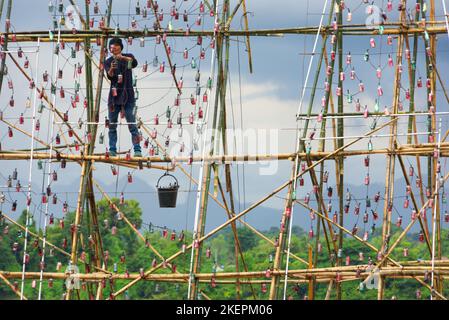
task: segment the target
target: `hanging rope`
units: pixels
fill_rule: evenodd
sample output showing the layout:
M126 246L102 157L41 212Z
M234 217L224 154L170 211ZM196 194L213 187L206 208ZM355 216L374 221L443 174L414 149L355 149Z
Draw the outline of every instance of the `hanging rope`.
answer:
M40 274L39 283L38 300L41 300L42 290L42 285L43 275L45 264L45 252L46 246L47 226L49 207L49 198L47 201L45 208L44 220L43 235L43 244L41 262ZM49 136L51 137L50 141L49 158L48 162L47 183L47 188L50 188L51 180L52 159L53 151L53 144L54 140L53 138L55 118L55 112L51 112L51 116L49 120L50 125L50 132ZM59 54L57 54L56 57L54 72L55 88L58 81L57 73L58 71L59 58ZM58 33L58 38L56 47L59 47L60 43L60 37L61 29L59 26ZM52 104L56 107L56 93L53 93L53 99ZM51 196L47 194L48 197Z
M35 127L36 117L36 104L38 92L39 77L36 77L35 90L34 90L32 126L32 133L30 151L29 180L27 198L28 198L26 212L25 233L24 244L24 248L22 268L21 290L20 297L22 301L23 297L25 278L25 274L27 255L27 249L29 225L29 217L31 201L28 200L31 198L32 169L33 164L34 146ZM36 75L39 74L39 66L40 38L39 36L37 45L36 64Z

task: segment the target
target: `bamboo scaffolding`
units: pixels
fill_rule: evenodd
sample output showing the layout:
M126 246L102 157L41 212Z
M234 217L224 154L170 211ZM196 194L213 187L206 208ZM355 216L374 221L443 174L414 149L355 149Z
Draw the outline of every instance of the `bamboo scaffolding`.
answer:
M406 184L410 184L402 157L416 157L419 178L422 179L421 158L427 157L428 186L434 191L438 176L436 171L438 160L433 155L438 143L418 143L416 117L421 114L429 118L428 133L435 135L437 112L430 112L430 106L436 107L436 94L427 104L428 112L415 112L415 92L416 70L408 59L410 94L410 107L408 112L398 112L402 74L396 68L393 92L393 113L385 116L388 122L345 145L344 122L349 116L360 117L359 113L344 112L343 94L338 97L337 112L335 112L331 90L326 93L318 152L304 152L308 125L313 116L312 109L323 57L327 65L326 40L328 35L337 35L332 51L338 51L338 71L343 72L343 36L394 35L399 38L395 66L401 64L403 46L410 50L409 37L413 39L413 62L417 59L419 38L426 33L430 36L423 39L424 47L430 48L431 54L426 56L426 75L432 82L426 93L436 93L438 79L447 102L449 98L436 65L436 36L447 32L445 21L435 21L435 0L430 0L430 19L426 21L426 11L416 10L414 21L405 21L405 11L401 11L401 21L384 23L382 32L360 24L343 24L340 1L332 2L328 23L320 32L317 26L310 27L249 30L245 0L240 0L231 12L228 0L223 0L223 11L218 30L191 31L187 35L185 30L163 30L157 19L155 30L115 30L110 27L112 0L109 0L106 28L89 30L89 7L87 1L85 17L77 10L83 24L83 30L76 32L61 30L61 40L68 42L83 42L86 74L86 94L88 102L87 129L94 138L86 144L74 133L84 150L79 155L73 154L72 145L68 144L61 126L65 125L71 130L70 123L65 121L57 125L66 145L54 153L34 152L33 159L65 160L77 162L82 167L72 240L71 254L49 243L48 245L76 262L93 266L96 272L78 274L79 278L88 282L88 293L91 297L96 285L96 299L103 298L101 281L109 279L129 280L126 285L118 289L110 282L111 295L108 299L113 299L141 280L171 283L192 283L191 299L197 299L198 293L209 300L209 296L201 288L213 278L217 278L217 283L236 285L238 299L241 294L241 284L250 285L253 298L257 297L253 285L271 283L269 298L276 299L280 283L308 283L308 298L315 298L315 283L329 283L325 299L330 299L332 291L335 287L337 299L341 299L341 286L343 282L360 281L372 275L366 264L343 266L340 257L332 261L331 241L334 253L343 246L343 234L348 234L375 252L382 254L374 267L379 273L378 299L384 299L384 288L386 279L414 279L440 299L446 299L443 294L443 281L449 277L449 261L442 258L439 194L437 189L431 196L436 198L436 239L437 252L435 261L396 261L389 257L416 221L411 221L390 247L391 214L387 207L394 197L395 160L397 156ZM107 40L109 36L150 38L162 34L171 37L217 36L218 73L212 126L215 130L211 137L211 148L205 157L169 157L165 151L163 156L125 159L94 154L104 74L103 65ZM230 38L242 36L246 39L250 73L252 69L250 38L255 36L278 37L291 34L302 35L319 33L324 40L307 113L296 117L305 121L300 153L230 155L227 151L228 143L224 134L226 127L226 90L228 78ZM95 162L142 169L143 167L170 171L179 168L193 182L201 187L199 217L194 238L198 246L189 245L184 249L193 251L193 268L190 274L177 273L167 274L163 269L186 251L181 250L166 258L151 245L146 245L163 261L144 273L127 275L108 272L99 230L93 186L98 189L142 241L146 239L112 201L93 178L92 170ZM292 257L306 265L304 270L282 270L283 256L287 251L284 231L279 232L279 243L270 277L266 278L265 271L249 271L240 246L236 224L237 220L261 238L274 245L272 241L241 218L288 186L287 206L298 203L318 216L315 250L308 246L308 262L288 251ZM383 155L388 157L385 185L385 197L381 247L377 248L344 227L343 202L344 178L344 161L348 156ZM277 161L293 161L292 175L289 180L239 213L235 212L230 166L232 162ZM201 255L203 242L230 224L234 238L235 272L205 273L201 271ZM323 197L323 177L324 163L329 160L335 161L340 214L338 223L334 223L328 216ZM312 209L293 196L293 182L307 172L313 184L319 186L316 196L318 210ZM5 54L14 36L16 42L31 41L53 42L47 31L21 31L12 33L8 28L1 34L5 40L2 50ZM389 144L387 148L371 150L351 150L352 145L386 127L390 129ZM204 232L209 198L213 199L227 214L228 220L208 233ZM429 231L426 218L421 214L430 201L425 201L422 184L419 188L422 206L420 210L413 190L411 196L414 208L418 211L417 219L424 234L426 245L430 251ZM85 249L84 236L78 228L84 223L95 238L91 253L92 259L88 262L79 259L77 255L79 248ZM330 267L317 268L321 226L328 247ZM195 181L181 165L192 162L205 164L202 181ZM397 141L398 119L402 116L408 117L407 144L400 146ZM31 158L29 150L0 152L0 160L27 160ZM332 120L334 150L325 152L326 120ZM246 30L230 30L231 22L242 6ZM20 272L0 271L0 278L17 294L9 280L22 277ZM98 65L92 56L91 43L100 37L100 59ZM176 89L181 93L166 42L163 42ZM449 157L449 143L444 142L449 133L448 129L439 147L440 157ZM437 280L433 289L426 281L426 276L434 263ZM67 279L67 273L43 272L44 279ZM219 178L219 166L225 164L226 190L222 186ZM62 115L51 103L45 93L36 88L50 107L62 120ZM338 8L336 32L329 24L334 8ZM93 65L99 69L95 96L93 86ZM30 134L4 119L0 119L5 124L29 137ZM296 174L300 159L307 161L308 169ZM9 52L9 57L27 79L32 80ZM25 272L25 279L36 279L40 272ZM0 76L0 92L6 60L2 58ZM34 138L45 147L35 151L52 150L46 142ZM217 10L218 1L214 1L213 6L206 0L205 4L211 10ZM287 228L290 222L284 211L281 222ZM334 72L334 59L331 73L327 78L331 86ZM1 215L20 228L25 228L5 215ZM213 171L214 195L209 191ZM8 0L8 19L11 12L12 0ZM171 167L159 166L152 163L171 163ZM72 290L67 290L66 300L72 299ZM217 154L221 142L225 154ZM338 79L338 87L343 90L343 79ZM337 226L339 237L335 238L333 226ZM320 165L320 177L316 175L315 168ZM0 18L2 13L4 0L0 1ZM72 154L61 153L67 146ZM240 257L244 271L239 270ZM222 202L215 195L220 191ZM380 112L369 116L382 116ZM422 6L424 0L416 0ZM336 274L342 277L337 282ZM442 180L447 181L448 173ZM331 114L327 111L331 104ZM229 205L225 194L229 195ZM141 125L148 134L148 129Z

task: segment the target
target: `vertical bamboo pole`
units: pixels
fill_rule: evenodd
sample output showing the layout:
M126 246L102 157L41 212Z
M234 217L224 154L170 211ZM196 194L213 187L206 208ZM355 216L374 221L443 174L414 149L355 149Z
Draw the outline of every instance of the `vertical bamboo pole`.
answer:
M1 20L3 12L4 4L4 0L1 0L0 5L0 20Z
M246 45L248 53L248 56L249 68L251 74L253 71L252 56L250 42L250 37L248 34L246 37ZM243 0L243 6L244 16L245 30L249 30L248 20L247 13L246 2L247 1Z
M86 75L86 83L88 95L88 110L87 117L89 122L98 122L104 75L104 62L106 54L107 36L102 36L100 44L100 53L99 68L96 91L95 99L94 101L93 86L93 81L90 39L86 39L84 45L85 53ZM90 209L90 220L86 219L90 225L91 222L94 227L94 234L92 235L94 239L95 260L93 261L98 268L102 265L103 251L101 236L98 226L98 222L95 198L93 191L92 171L89 172L87 184L88 184L87 188L89 191L88 198ZM88 147L87 152L90 156L94 151L98 125L89 125L88 131L91 135L91 140ZM112 7L112 0L109 0L107 12L106 27L109 27ZM90 21L90 15L88 1L86 1L86 21ZM96 298L101 297L102 291L102 286L98 282ZM84 27L89 31L89 24L85 22ZM89 162L89 166L93 165Z
M309 279L308 290L308 300L314 300L314 291L313 278ZM309 260L308 258L309 264L309 269L313 269L315 267L313 261L313 249L311 245L308 245L308 254Z
M2 91L3 78L4 78L6 63L6 53L8 46L8 42L9 26L6 26L5 31L5 40L2 49L4 56L2 60L1 59L0 74L0 95ZM12 0L8 0L8 4L6 16L6 19L9 20L11 16L12 6ZM4 0L2 0L1 5L1 11L3 11ZM1 12L0 14L0 19L1 17Z
M392 152L388 156L385 185L385 189L382 232L382 243L380 252L382 255L388 251L391 232L391 218L393 202L394 190L395 164L395 146L397 130L397 121L394 121L390 127L390 132L391 136L389 140L389 148ZM397 53L395 68L395 74L393 86L393 114L397 114L400 97L401 79L401 74L399 66L402 64L402 60L404 41L404 33L402 33L398 36ZM384 296L385 279L380 276L378 287L378 300L382 300ZM400 20L404 22L405 16L405 11L403 10L400 15ZM398 117L393 115L392 119L396 119Z
M418 45L418 35L416 32L413 36L413 60L408 62L409 75L410 83L410 101L409 112L412 113L415 111L415 91L416 69L416 65ZM408 134L412 133L412 127L414 120L415 122L415 117L411 115L408 121ZM419 22L420 10L416 10L415 17L415 23ZM412 137L411 135L407 137L407 144L411 144ZM422 0L416 0L416 3L422 7ZM409 50L409 43L407 35L406 40L407 47ZM415 65L412 67L412 63Z
M190 295L188 298L191 300L196 300L199 290L199 280L194 275L200 272L201 264L201 260L202 244L199 240L204 234L208 201L208 196L210 184L212 164L206 162L202 181L198 182L202 184L201 191L201 202L199 215L196 227L197 231L194 237L198 242L198 248L193 247L193 266L192 271L193 281L191 282ZM218 65L217 84L216 89L214 111L212 115L213 119L212 132L210 143L210 150L209 155L212 155L214 151L215 136L218 125L218 110L220 99L220 91L223 84L223 37L219 34L217 34L217 41L216 45L217 51ZM223 26L223 18L221 24Z
M339 223L342 227L344 224L344 199L343 195L344 189L344 158L340 157L338 160L338 177L337 181L338 185L339 209ZM343 58L343 37L341 28L343 23L341 4L341 0L337 0L338 9L337 16L337 23L339 27L337 32L338 50L338 56L339 74L344 71ZM339 75L338 86L341 91L341 93L338 99L338 113L343 114L343 80ZM338 137L344 137L344 120L342 117L337 120L337 133ZM339 251L343 249L343 231L340 229L338 240ZM341 299L341 286L340 282L336 282L337 301ZM339 138L337 141L337 147L339 148L343 146L344 142L344 138ZM337 266L341 265L342 259L337 256Z
M93 190L92 186L91 175L91 169L92 163L91 161L83 160L82 165L82 170L81 174L80 185L74 224L74 231L72 235L71 264L76 265L77 258L78 244L80 231L80 226L83 216L83 207L86 201L86 190ZM85 76L88 106L87 118L88 122L92 122L93 110L93 93L92 70L92 65L90 57L91 53L90 43L90 39L86 38L84 41L85 67ZM93 137L89 144L85 144L83 150L83 154L90 154L95 143L95 138ZM89 21L89 1L85 0L86 20ZM67 289L66 300L71 300L71 290ZM88 127L87 132L92 134L92 129L95 125L89 124ZM84 30L89 30L89 23L83 23ZM90 193L91 203L95 203L94 197L93 193ZM90 219L86 216L84 220L90 225ZM93 210L96 210L95 205Z
M434 205L436 206L435 211L436 209L435 217L432 215L433 224L437 225L436 226L436 258L439 260L442 256L441 220L439 200L438 193ZM431 102L435 109L436 112L437 106L436 94L437 90L436 83L436 65L435 65L432 73L431 84L432 92L434 93ZM437 57L436 46L436 35L432 34L430 37L431 57L431 61L436 61ZM433 172L432 176L435 177L432 185L432 191L436 188L438 176L437 169L439 161L438 157L433 157ZM438 276L435 282L435 287L439 292L443 292L443 278L440 276ZM435 0L430 0L430 19L432 22L435 21ZM432 133L435 137L436 127L437 127L436 120L436 115L434 114L432 118Z
M328 64L327 59L326 47L327 33L323 37L323 41L317 68L315 74L307 113L309 118L312 112L314 99L316 94L317 86L324 58L326 65ZM323 225L323 229L329 253L330 249L329 239L324 221L319 216L317 223L315 250L315 265L318 257L317 248L319 243L321 222ZM329 104L330 92L325 92L325 106L323 112L323 121L321 126L320 137L325 137L325 129L326 119L324 115L327 114ZM304 140L307 133L309 122L308 117L305 121L302 137L303 139L300 145L300 150L302 153L305 149ZM330 5L329 16L327 21L327 25L331 24L333 12L334 10L335 0L332 0ZM331 74L327 77L327 81L331 84L332 83L334 60L331 61L332 70ZM321 171L320 193L322 196L322 175L324 166L324 162L320 165ZM321 139L320 144L319 151L324 151L325 145L325 141ZM315 280L310 283L314 291L315 284ZM319 208L321 212L321 201L318 201ZM336 50L336 43L334 43L333 50ZM298 165L299 167L299 160Z
M224 36L225 50L225 54L223 76L223 81L220 92L220 96L221 106L219 118L220 120L220 126L223 149L225 156L228 152L228 149L226 135L227 124L226 113L226 94L228 77L229 67L230 36L226 35ZM226 190L229 194L232 215L236 214L235 213L234 200L231 177L230 164L225 164L226 186ZM234 249L236 272L239 272L239 247L237 241L234 244ZM228 21L233 18L229 16L229 0L225 0L225 9L223 13L223 21ZM240 299L240 279L236 279L236 291L237 299ZM214 171L215 179L218 179L218 166L214 166ZM228 24L226 23L226 28Z

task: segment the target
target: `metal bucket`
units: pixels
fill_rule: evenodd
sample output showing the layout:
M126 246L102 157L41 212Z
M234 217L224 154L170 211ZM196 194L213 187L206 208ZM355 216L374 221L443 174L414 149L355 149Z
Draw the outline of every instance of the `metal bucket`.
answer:
M156 187L158 191L158 195L160 208L175 208L176 206L177 197L179 186L177 179L172 175L167 173L164 174L164 175L160 177L157 183ZM174 184L171 183L167 186L160 186L159 184L162 178L166 177L169 176L173 178L174 180Z

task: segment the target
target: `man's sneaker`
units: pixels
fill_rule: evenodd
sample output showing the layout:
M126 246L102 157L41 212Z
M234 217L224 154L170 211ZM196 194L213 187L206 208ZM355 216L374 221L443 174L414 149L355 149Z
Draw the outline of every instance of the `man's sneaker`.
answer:
M109 152L110 156L117 156L117 152L114 150L110 150Z
M142 157L142 155L141 151L134 151L134 157Z

